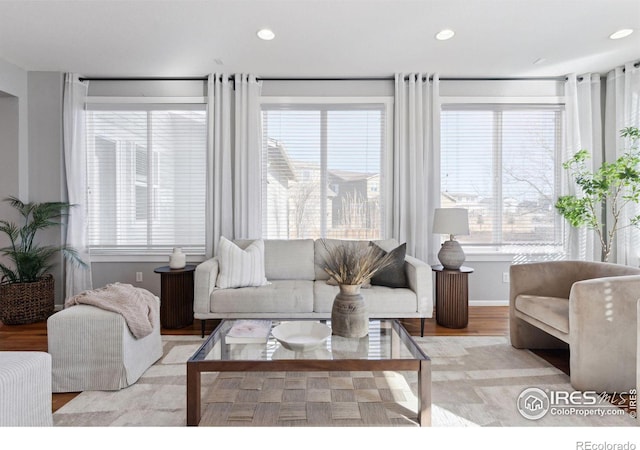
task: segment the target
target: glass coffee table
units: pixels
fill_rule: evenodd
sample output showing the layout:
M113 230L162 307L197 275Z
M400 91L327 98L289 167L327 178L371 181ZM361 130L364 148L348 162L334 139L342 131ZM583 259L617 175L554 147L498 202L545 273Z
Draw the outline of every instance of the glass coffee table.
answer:
M417 395L418 405L417 418L419 426L431 426L431 361L398 320L370 320L369 335L364 338L346 338L338 336L330 336L322 347L308 352L294 352L286 349L271 335L265 344L226 344L224 339L235 320L224 320L220 324L187 362L187 426L198 426L201 418L201 374L207 372L258 372L281 371L416 371L418 376ZM273 327L289 320L273 320ZM321 321L330 327L330 321Z

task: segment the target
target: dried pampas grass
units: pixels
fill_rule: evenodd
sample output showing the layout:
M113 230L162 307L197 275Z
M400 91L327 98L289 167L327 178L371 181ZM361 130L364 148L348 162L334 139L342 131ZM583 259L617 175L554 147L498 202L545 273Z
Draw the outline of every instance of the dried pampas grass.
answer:
M393 262L393 256L389 253L385 253L378 247L362 241L348 241L335 246L330 246L323 238L322 243L327 252L324 269L339 285L360 285L370 280L373 275Z

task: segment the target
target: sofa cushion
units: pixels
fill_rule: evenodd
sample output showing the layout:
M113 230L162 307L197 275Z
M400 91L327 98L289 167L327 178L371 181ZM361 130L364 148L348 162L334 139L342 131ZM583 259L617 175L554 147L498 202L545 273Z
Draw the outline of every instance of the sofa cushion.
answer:
M265 267L267 279L272 280L304 280L313 281L315 277L314 264L314 244L313 239L302 239L298 240L265 240Z
M361 291L367 305L369 312L375 312L378 318L385 313L397 314L398 313L417 313L417 299L416 295L412 290L403 288L391 288L383 286L376 286L372 285L371 288ZM314 311L321 313L331 313L333 302L339 291L339 287L328 285L323 279L315 282L313 287L314 295Z
M385 286L393 288L404 288L408 286L405 270L406 242L399 246L389 252L384 250L378 245L373 242L371 244L382 250L386 254L391 254L393 257L393 261L387 266L378 271L371 279L371 284L376 285Z
M518 311L536 319L543 323L564 333L569 333L569 300L564 298L552 297L547 297L531 295L518 295L515 300L515 307Z
M327 251L322 242L322 239L316 239L314 245L315 278L315 280L327 280L330 278L324 269L324 266L327 255ZM398 242L394 239L388 239L384 240L378 240L370 241L377 244L381 248L386 251L390 251L398 246ZM324 239L324 240L329 248L340 245L348 240L336 239ZM359 242L368 242L363 240Z
M314 265L314 243L313 239L299 239L289 240L267 239L264 242L265 274L268 280L314 280L315 276ZM245 248L254 240L236 240L234 241L240 248Z
M273 280L268 285L257 287L251 287L232 289L215 289L210 296L211 300L210 304L211 312L218 313L287 313L291 312L302 313L313 311L313 281L299 280Z
M255 240L244 249L221 236L217 256L219 263L219 274L215 285L220 288L232 288L254 286L261 286L266 284L264 260L264 242L261 240Z

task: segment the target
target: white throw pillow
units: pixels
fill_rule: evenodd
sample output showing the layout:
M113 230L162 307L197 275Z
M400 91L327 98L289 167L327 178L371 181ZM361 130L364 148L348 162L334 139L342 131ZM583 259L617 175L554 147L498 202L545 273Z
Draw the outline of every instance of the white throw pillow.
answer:
M221 237L217 254L219 265L219 274L217 278L216 287L223 288L254 287L266 285L267 281L265 277L264 256L264 240L256 240L243 250L234 243L223 237Z

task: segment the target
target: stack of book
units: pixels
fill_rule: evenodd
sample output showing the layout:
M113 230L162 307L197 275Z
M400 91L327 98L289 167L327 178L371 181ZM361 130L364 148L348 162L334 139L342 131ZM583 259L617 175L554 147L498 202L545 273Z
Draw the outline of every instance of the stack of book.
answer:
M240 343L244 344L251 343L267 343L271 331L272 321L270 320L236 320L225 336L225 341L227 344L236 343Z

